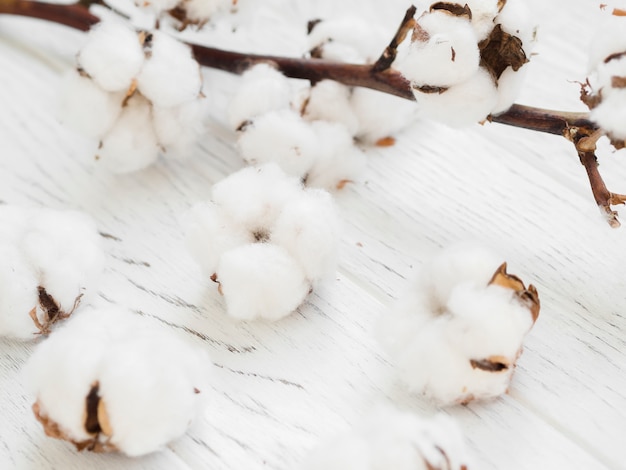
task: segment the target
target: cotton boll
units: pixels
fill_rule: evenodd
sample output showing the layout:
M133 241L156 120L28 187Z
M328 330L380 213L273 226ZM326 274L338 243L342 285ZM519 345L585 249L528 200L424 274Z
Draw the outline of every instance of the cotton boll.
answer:
M79 53L77 59L79 66L103 89L110 92L125 91L130 87L133 79L139 72L144 62L144 54L137 33L129 26L120 21L108 20L95 25L90 32L86 43Z
M153 32L149 58L145 62L137 79L138 90L156 106L165 107L177 106L189 101L195 100L199 96L202 85L202 79L198 63L194 59L189 46L163 33Z
M340 189L347 182L353 181L363 172L366 165L366 158L362 151L354 146L352 136L342 124L323 121L315 121L311 124L317 136L318 148L316 158L305 179L307 186L328 189Z
M289 177L275 162L255 167L247 167L231 175L215 184L212 189L212 199L231 220L252 232L269 231L286 204L298 196L303 187L297 178Z
M610 98L614 90L622 90L624 86L614 86L614 77L626 77L626 55L624 56L613 58L607 62L604 62L598 65L594 78L594 89L598 90L598 94L601 94L602 100L610 99Z
M283 318L295 310L303 301L310 290L310 286L297 262L292 258L284 248L270 243L256 243L239 247L229 251L222 256L217 272L217 278L220 283L230 316L243 320L263 319L273 321Z
M150 103L140 95L135 95L130 99L112 128L102 139L101 146L98 150L97 161L108 169L117 173L124 173L136 171L146 167L156 160L160 151L152 120L152 111Z
M333 275L336 270L338 251L338 244L340 233L340 223L336 208L331 196L326 191L309 189L303 195L286 205L280 215L272 232L272 242L286 249L302 268L307 279L313 283Z
M206 106L203 100L196 100L174 107L164 108L153 106L152 113L154 127L159 145L164 148L166 154L178 158L186 158L191 154L199 138L204 131L203 121L206 111Z
M38 331L29 313L38 305L38 295L37 291L38 281L32 269L24 259L21 254L13 245L0 243L0 336L5 336L27 340L34 339ZM43 322L43 318L38 319Z
M233 129L237 129L245 122L270 111L289 108L291 89L288 79L276 69L268 64L258 64L248 70L242 75L241 84L232 99L228 108L229 122Z
M72 129L88 137L99 138L109 130L121 112L124 93L110 93L105 91L89 78L82 76L76 71L72 70L63 78L62 85L60 111L60 119Z
M357 87L353 89L351 97L351 104L358 121L358 130L355 137L368 143L374 143L382 138L391 136L413 124L419 111L417 105L412 101L370 89Z
M103 451L119 450L133 456L156 451L168 442L184 433L189 424L198 413L202 398L208 387L208 370L211 364L204 353L191 347L166 331L124 309L110 308L83 312L37 348L25 368L28 383L37 400L34 409L46 432L52 436L70 441L80 449Z
M350 88L335 81L331 80L323 80L318 82L311 88L309 98L305 108L304 117L308 120L312 121L317 120L324 120L343 124L352 135L356 134L359 124L358 120L353 110L350 102L351 92Z
M238 140L238 146L243 157L249 164L262 164L270 162L275 162L289 175L301 177L309 170L316 156L318 143L316 134L308 123L303 120L298 114L290 110L280 110L266 113L256 118L252 123L245 127Z
M184 216L182 222L186 236L186 244L189 251L201 266L206 274L211 275L216 272L220 257L227 251L241 245L254 242L254 236L248 229L232 222L229 218L225 216L213 202L195 204Z
M335 62L339 62L351 64L364 64L365 62L357 49L350 45L334 42L327 42L319 47L318 49L311 51L315 57Z
M612 91L609 99L604 99L599 105L592 109L590 118L602 128L611 134L612 138L622 140L626 139L626 89L617 89Z
M467 81L475 74L478 68L480 59L476 36L469 20L465 18L453 16L443 11L436 11L424 15L417 20L422 32L411 44L405 54L397 59L394 63L394 67L404 75L414 86L447 87Z
M160 449L166 444L182 435L197 415L203 392L207 392L206 381L203 372L209 368L210 363L204 354L200 354L172 335L157 332L114 345L107 353L98 376L99 387L98 392L104 405L111 431L110 444L130 456L140 456Z
M460 127L479 122L487 118L491 111L496 106L498 99L497 89L491 76L486 70L479 68L477 72L468 80L449 88L441 93L423 92L418 89L413 90L419 109L420 115L442 122L452 127Z

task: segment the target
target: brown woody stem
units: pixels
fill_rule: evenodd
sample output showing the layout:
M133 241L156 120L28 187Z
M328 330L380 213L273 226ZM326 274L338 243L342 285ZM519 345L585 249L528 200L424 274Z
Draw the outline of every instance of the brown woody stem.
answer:
M360 65L341 63L319 59L309 59L249 54L190 44L196 58L200 64L239 75L255 63L268 62L272 63L285 75L292 78L306 79L314 83L326 79L333 80L349 86L365 87L410 100L415 100L411 85L400 73L390 68L398 45L412 27L415 10L412 6L407 12L396 34L385 51L374 65ZM598 171L594 144L601 132L596 124L589 120L589 113L575 113L550 110L514 104L507 111L489 117L489 121L544 133L564 136L573 141L576 146L580 159L587 171L595 200L607 216L612 226L619 226L616 213L611 210L611 205L625 203L626 196L609 192ZM0 14L9 14L44 19L86 32L101 19L89 12L89 5L102 4L102 0L83 0L74 4L64 5L25 0L0 0Z

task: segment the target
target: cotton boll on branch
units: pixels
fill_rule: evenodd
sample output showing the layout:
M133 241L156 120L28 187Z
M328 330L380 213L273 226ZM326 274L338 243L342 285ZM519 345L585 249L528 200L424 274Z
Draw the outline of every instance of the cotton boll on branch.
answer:
M332 80L322 80L314 85L311 89L303 111L304 118L310 121L321 120L342 123L353 136L357 131L359 122L352 108L350 100L352 89Z
M217 271L217 278L220 283L230 315L241 320L250 320L258 318L269 320L277 320L294 311L303 302L311 287L297 261L281 246L267 243L257 243L242 246L229 251L222 256Z
M198 100L187 102L178 106L166 108L152 106L152 116L154 128L159 146L163 149L166 154L180 159L188 157L192 152L194 146L200 137L204 132L203 121L205 114L205 107L204 99L198 99Z
M451 418L441 414L429 419L423 419L414 414L397 410L389 406L378 406L365 416L349 431L323 442L314 449L305 460L303 468L309 470L335 469L340 470L388 470L465 470L471 464L464 438L457 425Z
M475 33L468 18L464 16L454 16L444 11L433 11L418 18L411 43L406 52L395 61L394 67L402 73L415 87L448 87L466 81L475 74L478 68L480 57Z
M425 265L408 292L400 299L391 313L380 320L378 338L398 366L401 379L413 391L444 405L468 402L472 400L492 398L506 392L510 384L517 360L522 350L522 342L538 317L540 305L537 291L532 285L527 288L520 279L506 272L506 262L499 267L495 257L486 250L465 245L450 248Z
M144 62L144 54L138 34L129 26L120 21L106 20L94 26L89 33L87 41L78 54L77 61L79 68L83 70L104 90L109 92L126 91L131 85L132 80L139 72Z
M211 364L203 351L193 348L174 335L124 309L112 308L84 312L35 350L25 369L27 378L36 402L33 408L36 416L49 436L70 441L78 450L105 451L121 451L133 457L159 450L170 441L182 435L204 405L204 396L207 392Z

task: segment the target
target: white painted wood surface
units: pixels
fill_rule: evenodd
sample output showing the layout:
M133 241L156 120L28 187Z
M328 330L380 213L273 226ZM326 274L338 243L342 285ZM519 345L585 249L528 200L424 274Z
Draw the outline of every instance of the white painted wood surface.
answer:
M234 134L221 122L221 110L237 80L223 73L207 71L207 94L217 105L206 136L190 161L164 161L135 175L115 176L98 171L90 158L95 146L58 124L55 110L58 86L63 71L69 69L82 34L33 20L0 16L0 201L80 209L92 214L105 238L108 266L95 304L121 304L170 326L173 331L207 349L216 365L212 404L187 435L160 452L141 459L77 453L70 445L47 438L29 410L33 399L24 392L19 371L35 344L0 340L0 469L295 469L314 443L346 428L375 403L389 401L402 408L431 415L436 408L405 391L395 380L393 368L372 338L372 328L428 254L456 239L478 239L505 253L511 271L538 286L543 308L538 322L530 334L509 394L493 401L445 410L461 422L479 469L626 469L623 450L626 430L626 236L624 229L610 229L595 207L584 172L570 144L563 139L492 124L457 131L431 123L420 123L401 135L392 149L370 149L367 177L336 195L345 221L340 268L335 280L314 294L295 314L275 324L234 322L225 316L221 299L184 250L178 219L183 210L208 196L211 184L243 165L234 148ZM521 103L581 111L576 81L586 74L586 45L593 31L586 23L599 6L586 0L533 2L540 25L538 45ZM626 152L612 153L605 148L600 157L601 169L611 190L626 193Z

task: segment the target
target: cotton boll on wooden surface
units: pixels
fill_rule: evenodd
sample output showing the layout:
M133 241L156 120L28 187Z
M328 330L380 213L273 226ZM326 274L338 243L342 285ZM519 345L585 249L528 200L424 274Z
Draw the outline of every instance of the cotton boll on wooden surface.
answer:
M255 243L241 246L227 252L221 257L217 272L217 279L220 283L226 302L229 315L242 320L264 319L269 320L277 320L293 312L303 301L311 287L297 261L281 246L267 243Z
M304 110L304 118L311 121L318 120L342 123L353 136L357 131L359 122L352 108L350 100L351 94L350 88L331 80L322 80L314 85L310 91L309 97Z
M26 376L36 400L35 410L47 433L75 444L79 450L111 451L117 450L133 456L154 452L170 441L182 435L204 404L202 394L207 392L210 364L206 354L152 323L121 308L84 311L59 331L58 339L51 337L36 349L26 367Z
M507 273L505 264L499 265L497 256L485 249L473 245L463 244L450 247L425 265L408 291L396 304L390 313L380 318L377 336L398 367L401 379L414 392L425 396L442 405L465 403L475 399L486 399L500 395L508 389L525 337L539 314L539 299L533 286L526 288L520 279Z
M228 110L229 122L233 129L238 129L244 123L270 111L285 109L289 110L292 90L288 79L281 73L269 64L259 64L252 67L241 76L241 83L230 102Z
M433 469L462 470L468 468L470 460L463 436L455 422L447 416L439 415L429 419L423 419L411 413L399 411L387 405L379 405L357 422L351 430L321 443L309 455L304 462L303 469L308 470L337 469L366 470L424 470Z
M192 55L190 47L177 40L159 32L153 32L152 37L149 57L145 62L137 79L137 86L141 93L153 103L158 106L165 107L177 106L196 99L201 92L202 82L199 66Z
M86 43L77 56L78 67L85 71L103 90L111 92L127 90L131 85L132 80L140 71L144 62L144 53L137 33L129 26L119 21L107 20L93 27L90 32Z
M2 287L5 291L0 302L0 334L25 339L35 339L37 334L47 334L52 325L72 314L84 296L92 295L104 266L104 255L99 234L93 221L86 215L78 212L6 205L0 207L0 225L4 227L0 234L0 276L3 280Z
M316 135L310 124L303 120L298 113L291 110L283 110L271 111L257 117L249 124L245 126L238 139L238 147L244 159L250 164L260 164L275 162L288 174L293 176L302 177L308 172L317 157L319 143Z
M154 128L159 145L163 148L166 154L175 158L183 159L189 156L192 152L195 145L204 132L203 121L206 114L206 110L207 106L204 99L198 99L174 107L164 108L153 106L152 113Z

